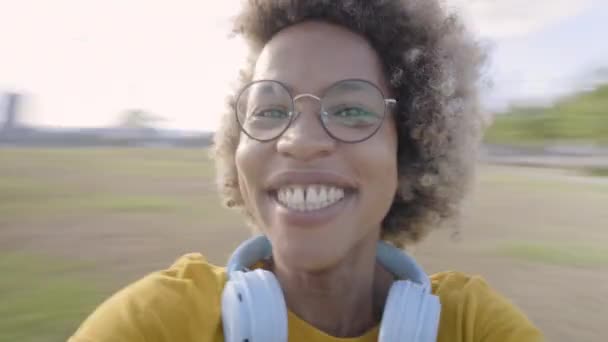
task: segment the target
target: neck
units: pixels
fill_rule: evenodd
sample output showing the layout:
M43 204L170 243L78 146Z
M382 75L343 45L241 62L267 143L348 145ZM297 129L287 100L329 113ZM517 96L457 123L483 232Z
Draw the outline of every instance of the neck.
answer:
M282 287L287 306L294 313L301 318L322 331L336 337L351 337L360 336L380 321L386 298L393 279L391 274L376 262L376 241L364 241L365 246L357 246L339 263L323 270L313 272L293 269L275 259L272 268Z

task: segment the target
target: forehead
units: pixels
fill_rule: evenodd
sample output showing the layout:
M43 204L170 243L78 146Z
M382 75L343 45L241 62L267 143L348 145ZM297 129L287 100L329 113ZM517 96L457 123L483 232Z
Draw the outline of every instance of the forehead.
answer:
M256 63L254 71L254 80L267 79L277 80L285 84L297 93L321 93L328 87L336 82L346 79L363 79L373 83L386 93L388 91L380 60L376 52L365 38L339 26L320 22L305 22L288 27L274 36L263 49Z

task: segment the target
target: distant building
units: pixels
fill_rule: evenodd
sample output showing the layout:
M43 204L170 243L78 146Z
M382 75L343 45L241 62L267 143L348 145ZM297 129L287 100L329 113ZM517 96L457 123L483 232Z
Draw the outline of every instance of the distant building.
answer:
M13 131L17 128L18 122L19 106L21 98L21 95L17 93L9 93L4 96L4 104L2 108L2 111L4 115L0 116L5 118L2 127L2 131L7 132Z

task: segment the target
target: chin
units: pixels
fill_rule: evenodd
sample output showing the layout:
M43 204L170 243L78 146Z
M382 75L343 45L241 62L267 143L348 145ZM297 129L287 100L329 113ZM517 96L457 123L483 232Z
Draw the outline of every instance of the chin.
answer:
M307 232L308 234L283 234L274 237L270 236L276 256L281 258L283 263L287 264L291 268L295 268L310 271L319 271L330 267L340 262L348 252L347 242L344 238L338 239L328 237L327 229L319 229L318 234L310 234L312 232Z

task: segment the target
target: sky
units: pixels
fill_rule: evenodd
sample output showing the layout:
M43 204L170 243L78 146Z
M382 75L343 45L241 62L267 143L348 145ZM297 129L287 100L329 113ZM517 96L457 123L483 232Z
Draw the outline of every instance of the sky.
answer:
M213 1L213 9L207 1L189 0L164 1L160 0L0 0L0 92L16 91L25 94L21 114L24 123L58 127L84 127L116 125L122 112L129 109L142 109L166 119L161 125L168 128L195 130L214 130L223 107L225 95L235 78L246 47L237 39L228 39L229 19L238 10L239 0ZM450 10L459 12L477 37L489 48L489 61L484 78L488 80L483 87L483 104L491 110L503 110L513 103L549 103L558 97L581 89L596 69L608 66L608 44L604 43L608 32L608 0L449 0L447 5Z

